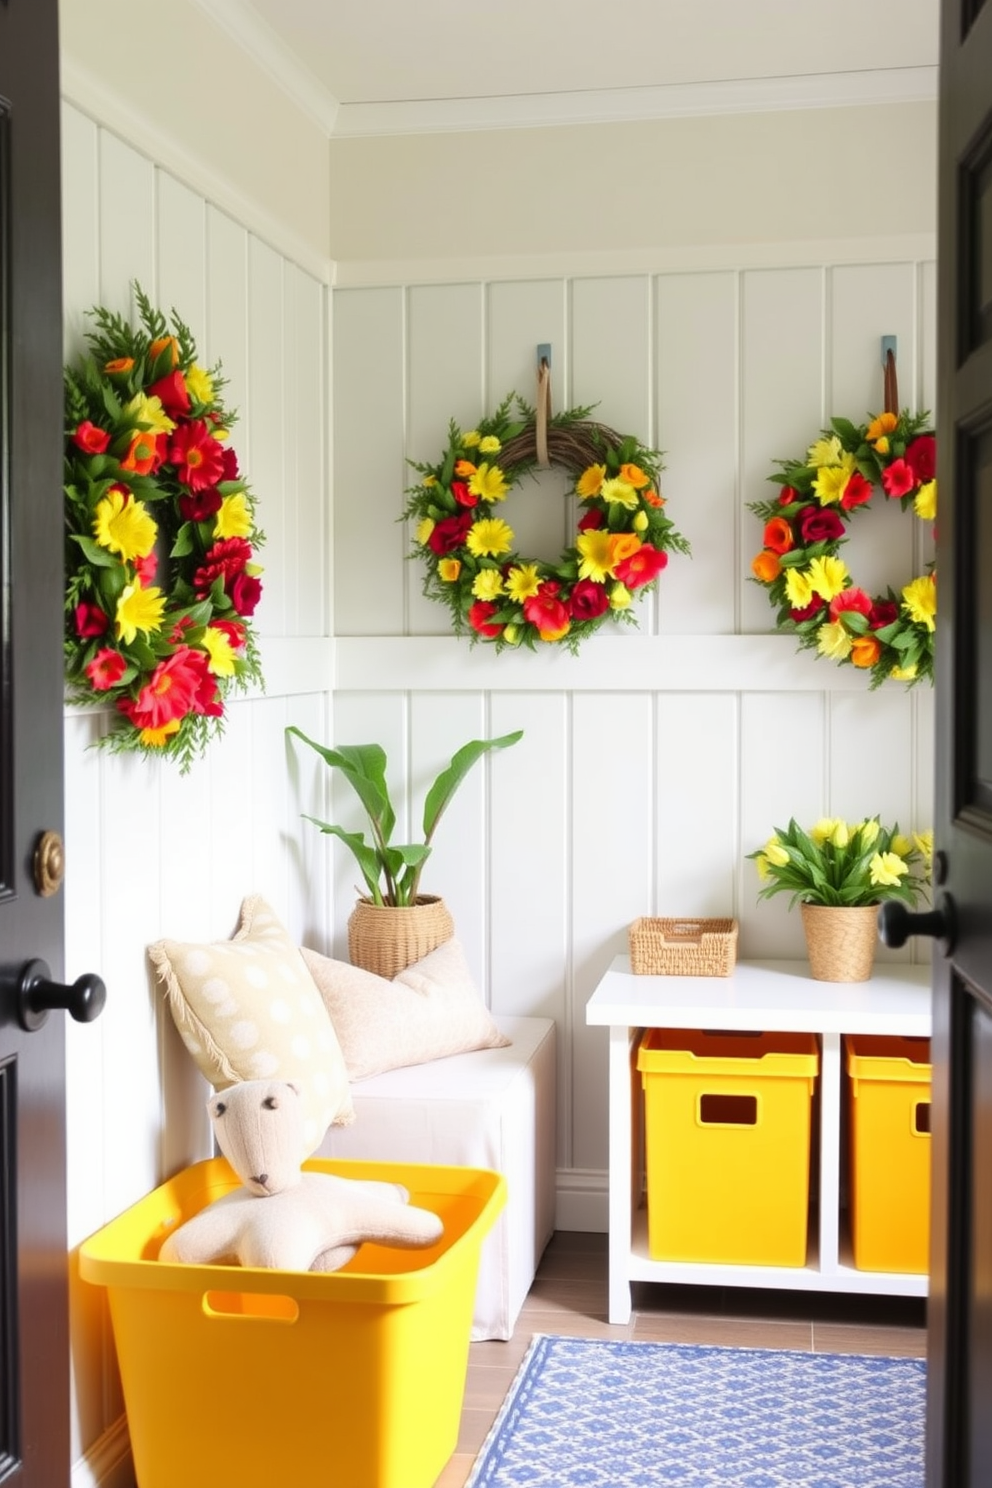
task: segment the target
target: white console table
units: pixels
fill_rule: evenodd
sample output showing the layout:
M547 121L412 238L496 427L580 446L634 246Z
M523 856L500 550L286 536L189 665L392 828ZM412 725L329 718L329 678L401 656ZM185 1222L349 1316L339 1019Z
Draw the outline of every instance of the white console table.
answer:
M631 1281L647 1281L926 1296L927 1276L862 1271L854 1268L849 1241L840 1224L841 1035L858 1033L929 1037L931 1032L930 967L878 964L869 982L829 983L812 980L806 961L739 962L730 978L634 976L627 955L617 956L586 1005L586 1024L609 1027L609 1321L627 1323L631 1313ZM646 1211L641 1201L642 1171L640 1148L640 1081L635 1062L640 1033L650 1027L815 1033L822 1049L819 1082L820 1124L818 1225L811 1226L806 1266L791 1267L656 1261L649 1256Z

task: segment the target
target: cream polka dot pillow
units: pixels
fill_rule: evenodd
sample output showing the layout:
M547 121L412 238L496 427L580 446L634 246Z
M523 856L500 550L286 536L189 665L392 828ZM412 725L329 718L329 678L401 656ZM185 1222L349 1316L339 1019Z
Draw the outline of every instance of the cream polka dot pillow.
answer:
M206 1078L217 1091L241 1080L271 1078L294 1081L303 1096L308 1152L317 1149L329 1125L345 1125L354 1120L349 1081L340 1046L324 1003L296 945L270 907L257 895L243 901L239 927L231 940L198 945L164 939L149 947L149 956L168 997L171 1013L185 1045Z

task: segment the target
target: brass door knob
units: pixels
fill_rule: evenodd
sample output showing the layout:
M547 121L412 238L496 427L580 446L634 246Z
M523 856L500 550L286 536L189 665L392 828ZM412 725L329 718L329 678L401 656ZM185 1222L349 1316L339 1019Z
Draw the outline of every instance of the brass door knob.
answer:
M37 892L43 897L50 897L57 893L63 882L65 869L64 843L59 833L52 831L45 831L40 838L34 854L34 876Z

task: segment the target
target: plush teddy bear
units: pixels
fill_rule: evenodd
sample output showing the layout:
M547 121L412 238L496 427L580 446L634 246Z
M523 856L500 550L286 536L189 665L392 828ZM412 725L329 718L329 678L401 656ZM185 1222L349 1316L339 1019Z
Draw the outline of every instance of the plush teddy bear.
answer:
M443 1224L435 1213L409 1205L409 1193L399 1184L344 1178L321 1172L301 1171L300 1164L305 1151L302 1102L297 1087L290 1082L257 1080L240 1082L211 1097L208 1106L218 1144L244 1186L216 1200L169 1235L160 1249L160 1260L196 1264L227 1263L292 1270L333 1271L347 1263L364 1240L402 1247L430 1246L442 1236Z

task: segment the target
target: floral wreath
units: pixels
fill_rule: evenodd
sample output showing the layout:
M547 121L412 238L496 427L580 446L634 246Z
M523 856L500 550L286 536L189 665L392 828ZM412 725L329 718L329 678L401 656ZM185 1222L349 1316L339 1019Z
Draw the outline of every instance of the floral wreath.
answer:
M936 441L927 414L885 411L859 426L838 417L807 450L806 459L779 461L780 471L767 478L783 487L777 500L749 503L749 509L764 520L763 548L752 561L753 578L767 590L780 629L798 636L800 647L870 672L872 690L890 677L911 686L922 679L933 681L936 581L933 563L896 593L889 587L885 595L871 597L857 584L839 554L852 516L869 504L877 488L930 524L936 517Z
M632 602L650 590L668 561L669 549L688 554L689 546L664 513L665 499L658 493L661 455L589 418L590 408L574 408L546 420L547 460L539 458L540 436L536 411L511 392L493 413L465 433L451 419L447 448L438 463L410 463L422 477L409 491L403 518L416 520L412 557L425 559L424 595L449 607L455 632L503 647L561 642L572 652L610 616L633 622ZM524 558L514 550L514 531L495 511L520 481L544 464L564 467L573 478L572 491L583 508L574 545L565 549L555 563Z
M99 742L110 749L178 759L184 772L223 727L225 701L231 689L262 682L252 618L262 590L253 551L265 539L255 526L255 503L227 438L235 415L222 407L220 365L207 371L198 364L192 335L173 310L170 323L134 285L140 323L137 329L99 306L90 312L97 328L85 335L91 352L65 371L66 669L69 702L113 707L113 726Z

